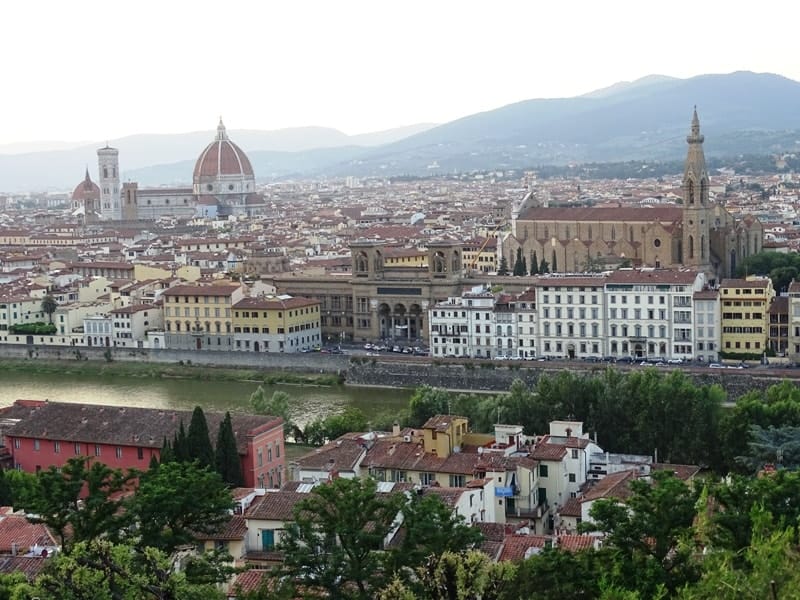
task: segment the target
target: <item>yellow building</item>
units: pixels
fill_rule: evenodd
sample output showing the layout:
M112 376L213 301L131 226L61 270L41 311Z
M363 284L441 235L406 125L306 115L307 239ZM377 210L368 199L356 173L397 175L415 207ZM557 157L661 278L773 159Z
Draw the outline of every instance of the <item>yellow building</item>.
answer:
M320 313L320 302L311 298L283 296L263 296L265 297L243 298L234 305L232 321L235 350L259 352L298 352L311 349L321 344Z
M244 296L243 288L239 285L222 284L218 285L187 285L175 286L164 291L162 295L164 303L165 342L166 348L185 349L229 350L233 347L232 306Z
M766 277L749 276L745 279L724 279L720 287L721 307L721 324L722 330L721 347L722 353L763 355L768 346L767 342L769 330L769 309L775 294L771 280Z
M497 237L489 237L487 238L477 238L465 243L462 250L463 255L464 265L467 269L488 273L497 271Z
M453 453L459 451L463 443L463 439L468 431L468 421L466 417L451 415L438 415L431 417L422 427L423 445L426 451L440 458L447 458Z
M409 248L387 247L384 251L384 265L390 267L394 266L403 267L416 267L427 268L427 251L422 251L415 248Z

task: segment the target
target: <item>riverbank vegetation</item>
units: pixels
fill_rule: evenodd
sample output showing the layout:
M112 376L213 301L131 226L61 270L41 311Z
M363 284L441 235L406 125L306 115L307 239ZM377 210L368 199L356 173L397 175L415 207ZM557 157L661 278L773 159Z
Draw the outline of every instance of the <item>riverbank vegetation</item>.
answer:
M356 408L350 408L344 413L317 419L308 424L297 439L313 445L319 445L349 431L391 430L394 423L413 428L422 426L429 417L438 414L455 414L467 417L474 432L492 433L496 423L523 425L526 435L546 434L551 420L572 419L581 421L603 449L612 452L645 454L663 462L695 464L722 474L730 472L747 473L768 462L797 468L800 464L800 424L800 388L788 380L764 390L753 390L731 404L724 390L718 385L697 385L680 370L666 373L653 369L625 373L609 369L598 374L579 374L567 371L552 375L543 375L532 388L520 380L514 381L508 392L497 394L452 392L427 386L418 387L405 410L397 412L386 412L369 418Z
M334 373L307 374L281 371L270 371L254 369L225 368L206 365L193 364L189 361L176 364L143 363L121 361L48 360L44 359L29 360L2 359L0 363L0 373L7 371L18 373L127 377L132 378L166 378L220 381L258 382L270 385L276 384L333 386L343 384L343 377ZM79 354L80 350L64 348L64 356L75 359Z

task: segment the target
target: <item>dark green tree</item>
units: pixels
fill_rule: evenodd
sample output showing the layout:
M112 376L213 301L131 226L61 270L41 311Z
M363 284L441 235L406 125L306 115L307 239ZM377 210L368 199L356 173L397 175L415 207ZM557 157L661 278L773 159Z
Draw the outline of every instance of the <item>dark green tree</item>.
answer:
M41 304L41 311L48 315L49 323L52 324L52 316L57 309L58 305L55 299L51 294L48 294L43 297Z
M0 506L14 506L14 499L11 484L6 478L5 469L0 469Z
M184 462L192 460L190 455L187 437L183 422L181 419L179 429L175 434L172 444L172 448L175 461Z
M30 513L37 515L35 520L44 523L56 533L63 548L68 548L70 544L92 539L102 535L115 535L121 532L123 522L120 512L121 500L112 500L113 496L125 489L134 474L124 474L119 470L112 469L103 463L93 462L87 457L71 457L60 470L53 466L37 474L37 487L31 497L27 499L25 509Z
M518 247L516 251L516 256L513 269L513 276L521 276L525 274L523 263L523 259L522 252L521 248Z
M369 427L369 423L364 413L360 409L353 407L348 407L341 413L330 415L322 419L318 418L307 425L305 429L304 436L307 444L319 446L328 441L335 439L346 433L355 432L365 432Z
M648 598L654 597L661 585L672 593L698 578L698 569L692 558L696 494L670 471L656 471L651 474L652 481L632 480L629 485L631 493L623 505L615 499L596 500L590 511L592 522L581 524L586 531L600 531L606 535L605 546L612 551L613 559L611 570L619 586L631 591L638 591Z
M451 509L432 491L424 495L413 495L402 509L404 534L400 546L390 552L390 562L394 570L399 570L405 567L413 569L423 565L427 557L434 555L438 556L446 552L460 552L476 548L484 538L478 529L467 524L462 517Z
M295 582L310 593L319 592L330 598L367 600L375 597L379 589L385 584L387 575L382 567L383 557L382 548L383 540L392 529L405 500L405 494L378 494L375 481L369 478L344 479L340 477L329 484L315 487L306 499L301 500L294 508L294 522L288 525L278 547L284 556L283 575Z
M125 503L131 519L138 524L139 547L155 547L169 554L179 546L193 542L195 534L210 534L230 518L229 512L234 505L230 492L218 473L202 468L195 462L173 462L160 464L157 470L141 474L139 487L135 495Z
M220 424L217 437L215 462L216 466L216 470L220 475L225 483L232 487L240 487L244 485L244 480L241 466L241 462L238 451L231 421L230 413L226 412L225 416Z
M74 600L87 599L120 600L224 600L225 594L212 583L191 584L184 571L176 570L169 557L159 550L148 548L141 552L128 544L116 544L104 539L97 539L76 544L70 551L58 554L48 565L42 575L36 580L34 588L25 598L40 598L44 600Z
M508 267L508 261L505 256L502 256L499 265L497 274L500 276L504 276L508 275L509 268Z
M753 425L750 430L749 452L744 456L737 457L737 461L754 473L758 473L767 464L771 464L780 468L784 468L795 471L800 467L800 427L790 426L764 428L758 425Z
M550 272L550 268L547 262L543 257L541 261L539 264L538 270L540 274L545 274Z
M154 470L158 468L159 462L159 461L155 454L152 454L149 462L148 469L149 470Z
M530 264L530 275L537 275L539 272L539 263L536 251L532 253Z
M557 258L556 252L554 249L552 253L552 258L550 266L550 271L554 273L558 273Z
M202 409L200 406L196 406L193 412L186 440L189 460L197 460L202 467L213 467L215 463L214 451L210 439L207 422Z
M159 462L161 463L174 462L176 459L173 448L169 440L168 441L165 435L159 457Z
M409 401L409 411L408 426L413 427L420 427L431 417L438 414L450 414L450 405L453 395L446 390L440 388L436 388L426 385L417 388Z

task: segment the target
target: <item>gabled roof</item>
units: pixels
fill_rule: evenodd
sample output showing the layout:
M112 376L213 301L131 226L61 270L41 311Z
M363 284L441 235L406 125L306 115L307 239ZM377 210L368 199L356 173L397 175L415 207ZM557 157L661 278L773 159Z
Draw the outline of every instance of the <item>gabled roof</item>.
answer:
M310 470L318 470L323 469L329 471L349 471L354 470L367 451L363 440L340 438L299 458L295 462L301 469Z
M18 401L14 405L22 405L25 409L15 410L14 415L20 420L4 432L5 436L76 442L157 448L161 448L164 438L171 440L183 421L184 427L188 427L192 415L191 411L175 411L145 408L44 401ZM283 422L280 417L232 413L231 418L238 449L240 454L246 453L248 436L281 426ZM213 443L224 414L206 411L205 415Z
M613 498L619 500L624 500L631 494L630 483L637 478L637 470L626 470L607 475L595 485L587 491L581 499L581 502L585 502L605 498Z

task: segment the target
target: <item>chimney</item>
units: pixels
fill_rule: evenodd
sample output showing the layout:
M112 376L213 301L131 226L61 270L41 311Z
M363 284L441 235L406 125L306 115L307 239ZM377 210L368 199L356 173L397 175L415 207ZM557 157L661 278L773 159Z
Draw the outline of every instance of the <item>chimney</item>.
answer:
M396 421L395 421L392 426L392 435L395 437L399 437L401 432L400 426L398 422Z
M567 427L566 430L566 434L567 438L571 437L572 435L572 429L569 427Z

